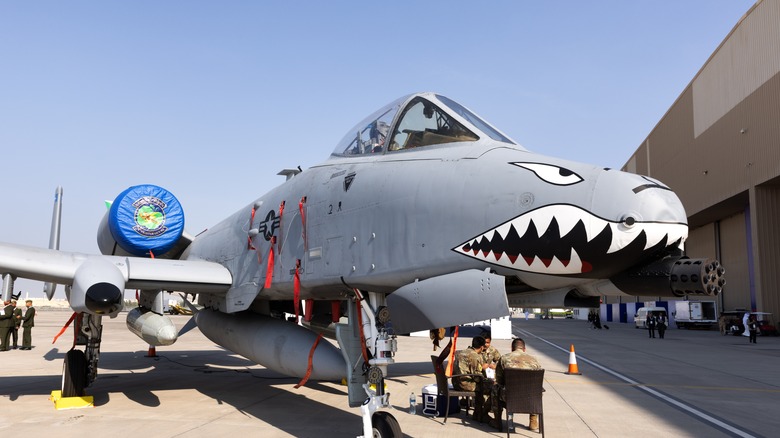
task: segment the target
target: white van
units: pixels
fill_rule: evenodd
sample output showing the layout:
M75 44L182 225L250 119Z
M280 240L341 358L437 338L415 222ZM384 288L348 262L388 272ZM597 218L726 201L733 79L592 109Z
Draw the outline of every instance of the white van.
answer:
M662 307L642 307L638 309L634 317L635 327L640 328L647 329L646 322L648 312L656 313L656 316L662 315L666 318L668 326L668 317L666 309Z

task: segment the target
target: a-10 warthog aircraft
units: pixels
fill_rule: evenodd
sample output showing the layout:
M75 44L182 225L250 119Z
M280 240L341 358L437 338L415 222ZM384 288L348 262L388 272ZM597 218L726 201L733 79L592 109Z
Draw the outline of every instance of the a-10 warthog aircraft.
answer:
M723 284L723 268L714 260L685 258L682 247L688 232L685 210L669 187L652 178L531 153L460 104L436 93L421 93L405 96L380 109L350 130L327 160L306 170L285 169L286 181L211 228L193 237L184 231L183 210L172 193L153 185L132 186L115 199L97 232L100 256L0 243L0 273L4 274L4 294L9 295L16 277L45 281L50 298L56 284L63 284L76 317L77 342L67 354L63 374L63 396L78 395L96 379L102 317L119 314L125 289L139 289L139 307L127 313L127 327L152 346L171 345L179 334L161 307L163 291L197 294L200 310L193 317L202 333L216 343L272 370L304 379L347 380L350 407L362 406L364 436L400 435L398 421L381 409L389 404L383 383L397 347L395 335L506 316L509 302L516 307L598 307L599 296L655 296L716 295ZM339 346L319 341L322 334L336 337Z

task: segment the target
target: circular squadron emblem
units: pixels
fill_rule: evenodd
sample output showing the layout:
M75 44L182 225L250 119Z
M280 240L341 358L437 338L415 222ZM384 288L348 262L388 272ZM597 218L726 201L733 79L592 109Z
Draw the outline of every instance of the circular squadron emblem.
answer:
M151 196L146 196L137 200L132 204L135 209L134 217L135 221L133 228L138 234L149 237L159 236L165 233L167 229L165 225L166 218L165 211L166 204L161 199Z

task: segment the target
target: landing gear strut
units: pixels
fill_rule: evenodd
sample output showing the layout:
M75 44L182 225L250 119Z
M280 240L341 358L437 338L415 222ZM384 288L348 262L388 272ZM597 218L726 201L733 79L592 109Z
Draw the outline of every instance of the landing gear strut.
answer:
M74 348L67 352L63 366L61 390L62 397L79 397L84 395L85 388L91 385L97 376L98 362L102 329L102 316L93 315L86 313L78 313L75 319L76 338ZM75 348L76 344L86 346L84 351Z
M389 413L377 409L389 407L389 394L385 392L384 378L387 374L387 366L394 362L393 356L397 348L397 343L394 335L390 335L385 326L389 319L389 313L384 305L385 298L383 294L368 292L368 300L361 291L355 289L355 298L348 301L348 324L337 324L336 335L339 345L347 363L347 381L349 402L351 407L361 406L363 425L363 438L393 438L402 436L400 426L395 418Z

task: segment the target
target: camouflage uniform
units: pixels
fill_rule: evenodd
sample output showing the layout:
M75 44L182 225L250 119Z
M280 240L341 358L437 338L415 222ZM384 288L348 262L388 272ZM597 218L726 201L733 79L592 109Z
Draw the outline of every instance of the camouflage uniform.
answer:
M491 345L489 348L481 353L481 357L484 365L485 364L498 363L501 357L501 356L497 349Z
M504 369L529 369L534 370L543 369L535 358L522 350L516 350L502 356L496 367L496 383L493 387L491 395L491 401L494 418L498 420L499 426L503 410L503 405L499 402L505 402L505 382ZM538 414L530 414L530 424L529 428L533 430L538 429Z
M471 346L466 349L457 351L455 357L457 370L456 374L481 374L483 362L481 357ZM477 380L472 377L453 377L452 380L454 388L459 390L468 391L475 391L477 384Z
M471 391L475 391L474 404L474 419L481 422L486 422L490 419L488 415L492 404L485 403L485 396L490 394L492 383L484 379L477 377L456 377L455 374L452 378L453 386L456 390ZM480 354L475 351L471 346L466 349L457 351L455 355L456 370L456 374L473 374L482 375L482 370L483 362Z

